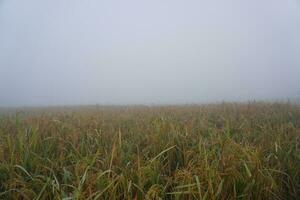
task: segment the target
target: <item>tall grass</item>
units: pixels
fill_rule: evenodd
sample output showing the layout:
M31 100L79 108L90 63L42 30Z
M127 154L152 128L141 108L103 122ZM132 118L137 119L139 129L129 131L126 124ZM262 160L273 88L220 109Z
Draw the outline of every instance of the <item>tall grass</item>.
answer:
M26 109L21 112L12 112L0 115L0 199L148 199L214 199L300 199L300 108L296 105L277 103L260 103L238 104L225 103L216 105L161 106L153 107L142 106L122 107L101 107L97 106L83 107Z

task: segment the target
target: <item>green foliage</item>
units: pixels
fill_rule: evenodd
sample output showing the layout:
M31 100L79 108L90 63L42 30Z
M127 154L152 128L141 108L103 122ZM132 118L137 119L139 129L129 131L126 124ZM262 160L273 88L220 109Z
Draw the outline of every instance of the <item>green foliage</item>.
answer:
M152 107L143 106L121 107L103 107L91 106L83 107L27 109L14 115L2 114L0 122L0 199L145 199L149 200L178 199L300 199L300 110L298 105L278 103L258 103L238 104L225 103L217 105L196 105Z

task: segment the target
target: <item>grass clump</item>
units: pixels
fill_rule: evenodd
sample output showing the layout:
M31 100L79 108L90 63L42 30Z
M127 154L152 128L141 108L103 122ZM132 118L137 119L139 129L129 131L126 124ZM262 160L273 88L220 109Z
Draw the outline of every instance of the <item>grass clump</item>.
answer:
M223 103L224 104L173 106L137 106L125 107L111 106L101 107L97 106L54 108L25 109L21 112L10 111L1 115L0 124L0 199L166 199L300 199L300 110L297 105L278 103L251 103L245 104Z

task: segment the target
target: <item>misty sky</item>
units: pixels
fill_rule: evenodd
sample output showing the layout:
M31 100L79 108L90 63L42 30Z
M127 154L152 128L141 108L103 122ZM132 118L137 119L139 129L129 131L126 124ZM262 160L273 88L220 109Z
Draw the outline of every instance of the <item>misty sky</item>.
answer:
M118 104L197 103L215 101L234 101L279 99L300 97L300 0L133 0L0 0L0 106L87 104Z

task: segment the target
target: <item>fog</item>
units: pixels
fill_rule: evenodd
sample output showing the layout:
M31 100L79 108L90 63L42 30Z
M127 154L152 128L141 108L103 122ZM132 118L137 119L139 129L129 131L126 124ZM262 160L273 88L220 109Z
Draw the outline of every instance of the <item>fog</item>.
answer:
M300 0L294 0L205 0L153 0L149 1L139 0L116 1L112 0L0 0L0 106L30 106L53 105L98 104L173 104L227 101L268 100L280 100L290 98L298 98L300 94Z

